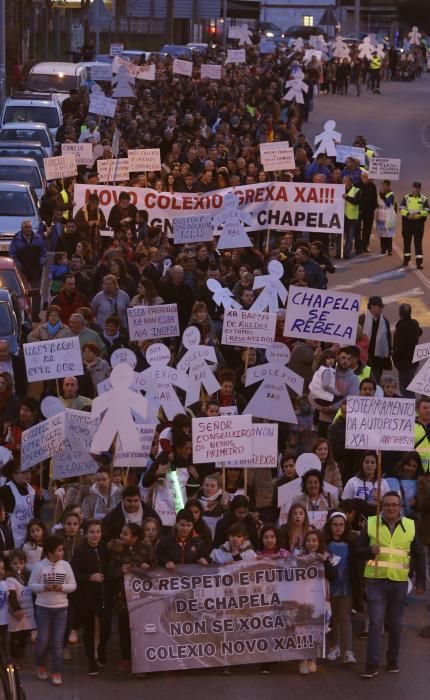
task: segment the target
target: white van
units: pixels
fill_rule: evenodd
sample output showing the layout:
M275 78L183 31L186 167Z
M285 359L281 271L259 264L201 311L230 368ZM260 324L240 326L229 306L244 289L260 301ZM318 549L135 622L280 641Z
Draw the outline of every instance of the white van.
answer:
M87 77L87 72L85 67L79 64L68 62L41 62L32 67L25 83L25 90L34 93L55 93L61 103L68 97L71 89L75 88L77 89L86 83Z

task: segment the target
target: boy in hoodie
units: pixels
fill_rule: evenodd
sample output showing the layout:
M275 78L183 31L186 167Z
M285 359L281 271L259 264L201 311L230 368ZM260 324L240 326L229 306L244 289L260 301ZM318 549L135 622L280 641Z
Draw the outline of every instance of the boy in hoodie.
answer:
M242 561L240 560L252 561L258 558L248 538L248 533L245 525L241 523L236 523L230 527L228 534L228 541L224 543L221 547L212 550L210 557L213 563L222 565L231 563L235 561Z

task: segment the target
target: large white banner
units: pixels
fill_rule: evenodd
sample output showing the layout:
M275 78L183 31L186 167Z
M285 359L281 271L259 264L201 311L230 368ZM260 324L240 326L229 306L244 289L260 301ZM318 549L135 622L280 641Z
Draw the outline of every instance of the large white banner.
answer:
M80 345L78 336L56 340L27 343L23 345L24 356L27 373L27 377L29 382L60 378L68 376L78 376L84 374Z
M112 206L118 203L119 194L124 190L130 193L131 201L139 210L143 209L147 211L150 225L160 225L164 233L172 234L173 219L180 217L205 214L212 215L219 214L223 209L225 197L232 192L237 196L239 208L252 216L252 223L248 230L255 231L268 229L315 232L327 234L343 234L344 218L344 185L333 185L313 183L298 183L270 182L223 189L203 194L195 193L190 194L161 192L148 188L136 188L113 186L75 184L74 195L75 206L74 215L86 202L93 191L99 195L100 205L107 219Z
M346 432L345 447L349 449L395 451L414 451L415 415L415 399L385 398L354 396L347 396Z
M361 299L360 295L335 291L320 290L309 288L290 286L283 334L287 337L334 342L342 344L348 344L355 342Z

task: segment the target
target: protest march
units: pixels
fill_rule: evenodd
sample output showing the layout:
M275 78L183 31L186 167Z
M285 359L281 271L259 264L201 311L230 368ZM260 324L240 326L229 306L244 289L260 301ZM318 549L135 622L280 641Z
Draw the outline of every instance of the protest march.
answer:
M404 55L367 39L343 49L339 34L331 47L321 35L318 46L273 44L270 50L248 39L244 26L234 25L228 46L192 54L192 61L162 53L128 59L121 43L111 44L110 63L93 62L92 79L63 99L55 155L43 158L45 189L38 202L39 224L23 215L6 254L27 283L24 304L0 277L13 322L0 318L0 396L0 641L16 669L34 666L37 680L68 684L67 665L81 657L78 673L97 678L114 670L124 682L199 671L227 676L246 666L265 676L285 667L304 677L341 665L349 670L351 683L402 670L402 618L408 598L425 594L430 534L430 348L422 315L423 236L430 207L418 174L402 201L392 191L405 166L396 152L377 152L370 119L356 130L365 134L343 141L343 116L338 105L314 138L308 137L309 120L328 99L348 95L348 86L369 91L373 100L407 69L418 82L423 68L420 45L411 44ZM384 294L385 279L401 280L408 274L416 276L406 293ZM430 639L430 614L421 598L422 624L411 633ZM388 269L393 252L404 265ZM366 269L374 257L379 267L375 276ZM386 310L395 304L396 324Z

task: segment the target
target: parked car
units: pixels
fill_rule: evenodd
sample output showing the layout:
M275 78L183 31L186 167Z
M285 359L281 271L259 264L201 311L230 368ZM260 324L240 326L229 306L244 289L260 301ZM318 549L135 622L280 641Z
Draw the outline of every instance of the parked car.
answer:
M166 44L160 48L160 52L168 55L174 58L180 58L191 61L193 57L193 50L186 45Z
M87 75L85 67L80 64L69 62L42 62L36 64L31 68L25 83L25 90L42 93L55 93L61 103L68 97L71 89L79 89L87 81Z
M1 157L0 162L0 181L16 181L28 183L34 190L39 201L46 191L46 182L43 174L37 162L34 158L24 157Z
M0 129L0 141L23 141L40 142L46 153L47 158L55 155L55 149L54 140L47 126L42 123L29 122L17 123L12 122L3 124Z
M0 288L5 288L16 294L21 308L25 315L31 318L32 298L32 294L29 283L24 275L16 265L12 258L4 256L0 256Z
M41 123L46 124L55 140L56 132L63 122L61 107L57 99L53 98L48 95L41 96L16 94L12 97L8 97L5 102L1 112L0 125L13 122L32 122Z
M274 37L280 38L284 36L284 35L280 27L275 24L271 22L261 22L259 26L260 32L263 35L267 38L276 38Z
M30 220L34 231L38 231L41 223L37 202L37 198L33 189L26 183L8 181L0 182L0 251L8 251L13 237L20 229L23 221Z
M11 353L14 354L18 352L19 348L20 325L15 312L11 294L9 290L0 288L0 339L8 341Z
M44 175L44 158L46 157L44 149L40 142L0 141L0 163L2 158L9 157L28 157L34 159L37 163L42 174Z

